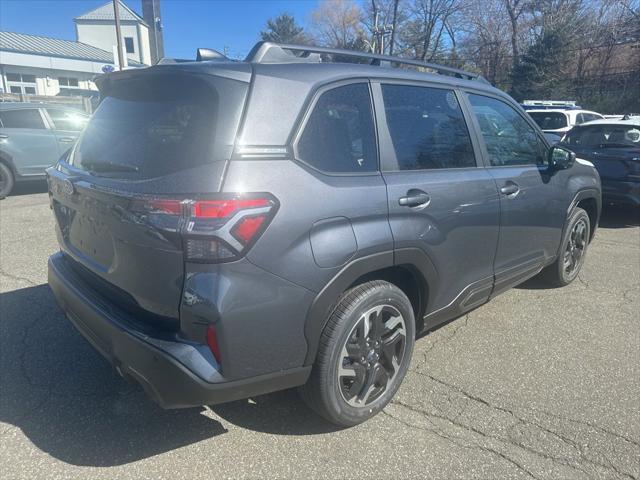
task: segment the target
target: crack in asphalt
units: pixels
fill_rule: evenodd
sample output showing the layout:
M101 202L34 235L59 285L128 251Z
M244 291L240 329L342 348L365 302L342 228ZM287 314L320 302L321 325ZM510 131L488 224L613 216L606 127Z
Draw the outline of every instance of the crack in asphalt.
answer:
M8 273L1 269L0 270L0 275L12 280L20 282L24 282L31 286L37 286L40 285L36 283L32 281L32 280L25 277L20 276Z
M392 401L391 404L400 406L420 415L424 417L434 428L429 428L411 423L393 415L384 409L383 414L408 427L425 431L430 432L445 440L450 442L461 448L468 449L478 450L498 456L529 476L535 479L539 479L523 465L507 455L497 450L486 445L482 445L477 443L469 444L462 443L456 439L446 434L441 430L437 428L435 424L431 421L429 417L436 418L450 422L454 426L468 430L474 430L443 416L434 415L398 401ZM480 434L484 437L487 435ZM479 431L474 432L479 434Z
M458 318L452 326L453 330L445 336L441 336L433 340L431 344L427 349L422 352L423 358L426 364L428 354L432 352L436 347L438 345L444 343L448 343L454 339L457 335L460 330L467 326L469 321L470 313L467 313L463 318L463 322ZM427 337L435 334L435 332L431 332Z
M613 463L602 451L596 452L604 458L605 463L589 457L581 444L564 434L541 424L535 421L524 418L511 409L494 404L457 386L453 385L433 376L417 370L409 370L412 372L427 378L448 390L458 393L464 398L480 404L492 410L501 412L510 416L515 422L508 427L506 438L490 434L473 425L459 421L464 409L452 418L445 415L426 411L398 400L392 401L392 405L398 405L426 417L436 418L450 423L455 426L472 432L483 437L517 447L531 454L548 460L556 464L570 468L588 475L588 471L583 468L587 464L614 473L619 477L637 480L635 474L624 471ZM578 459L555 455L542 451L513 438L513 429L518 425L534 427L540 431L550 435L566 445L578 455ZM569 418L535 409L529 409L567 422L581 424L610 437L614 437L635 447L640 447L639 443L625 436L591 423ZM504 452L500 452L502 457L510 460L527 473L534 476L531 472ZM455 403L451 397L447 395L449 402ZM484 446L490 450L495 453L495 449ZM390 416L398 420L398 418L386 412ZM431 424L435 426L430 419ZM443 435L442 431L438 432Z

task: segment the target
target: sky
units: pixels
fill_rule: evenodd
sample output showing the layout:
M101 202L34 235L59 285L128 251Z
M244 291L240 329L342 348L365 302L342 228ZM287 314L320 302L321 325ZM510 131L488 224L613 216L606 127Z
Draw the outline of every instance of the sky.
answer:
M211 48L222 51L227 46L230 57L244 57L259 38L260 31L264 29L267 19L284 12L292 14L303 28L308 25L311 11L317 7L319 0L161 0L161 10L164 29L165 56L173 58L193 58L197 47ZM105 4L108 0L0 0L0 30L46 36L63 39L75 40L75 32L73 18ZM141 0L122 0L132 9L142 16Z

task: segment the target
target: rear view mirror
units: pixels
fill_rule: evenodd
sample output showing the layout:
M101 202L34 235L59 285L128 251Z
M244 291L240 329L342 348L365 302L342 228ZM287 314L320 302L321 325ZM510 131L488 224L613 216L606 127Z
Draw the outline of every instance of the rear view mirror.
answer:
M549 151L549 168L553 170L563 170L571 167L575 161L576 156L575 153L565 148L556 145L551 147Z

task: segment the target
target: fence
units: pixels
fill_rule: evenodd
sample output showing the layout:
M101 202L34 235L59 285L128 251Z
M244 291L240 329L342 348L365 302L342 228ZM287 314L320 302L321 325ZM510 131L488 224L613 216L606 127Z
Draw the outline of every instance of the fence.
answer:
M8 93L0 93L0 102L22 102L48 104L53 105L62 106L79 109L92 114L94 107L92 98L80 96L52 96Z

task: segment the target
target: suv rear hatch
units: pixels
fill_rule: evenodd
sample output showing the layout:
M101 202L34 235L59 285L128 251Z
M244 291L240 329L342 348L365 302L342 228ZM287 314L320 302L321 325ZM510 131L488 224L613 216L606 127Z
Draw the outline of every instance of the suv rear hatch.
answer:
M58 240L68 262L87 284L120 308L126 308L139 319L161 326L177 327L184 272L184 246L185 210L193 201L188 199L207 198L219 192L226 163L231 156L247 93L250 71L248 65L229 65L228 69L209 66L156 66L136 72L127 71L107 76L99 82L103 100L74 149L48 172L49 192L57 224Z

